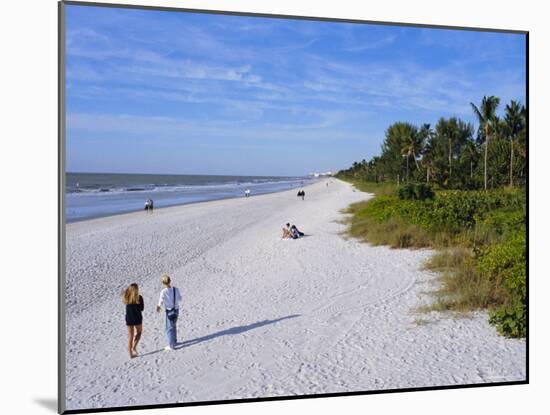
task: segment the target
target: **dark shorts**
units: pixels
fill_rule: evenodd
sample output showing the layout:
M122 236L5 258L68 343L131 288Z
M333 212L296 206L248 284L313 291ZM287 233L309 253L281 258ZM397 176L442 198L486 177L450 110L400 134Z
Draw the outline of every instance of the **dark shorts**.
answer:
M128 326L132 326L141 325L142 323L142 319L131 319L127 317L126 318L126 325Z

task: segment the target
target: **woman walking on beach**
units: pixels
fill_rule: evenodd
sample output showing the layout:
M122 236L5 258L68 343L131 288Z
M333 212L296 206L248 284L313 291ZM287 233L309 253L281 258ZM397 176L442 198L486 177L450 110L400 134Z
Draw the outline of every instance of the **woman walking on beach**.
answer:
M137 284L133 283L125 289L123 296L123 302L126 306L126 314L125 316L128 333L128 350L130 358L133 358L137 356L137 346L140 340L142 333L142 312L144 309L144 302L142 297L139 293L139 289Z
M168 346L165 347L165 350L174 350L177 343L177 330L176 326L179 313L179 304L182 298L179 289L171 286L171 279L167 274L161 277L161 281L164 287L161 291L159 301L156 308L156 312L160 312L161 308L165 307L166 331Z

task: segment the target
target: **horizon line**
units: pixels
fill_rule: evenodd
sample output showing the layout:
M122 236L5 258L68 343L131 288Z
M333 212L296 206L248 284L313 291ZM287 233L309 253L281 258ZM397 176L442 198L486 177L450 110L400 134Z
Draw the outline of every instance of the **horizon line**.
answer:
M306 177L316 173L320 174L325 172L313 172L304 174L292 175L277 175L269 174L265 175L249 174L212 174L190 173L147 173L125 172L105 172L83 171L65 171L65 174L100 174L123 175L145 175L168 176L213 176L236 177L290 177Z

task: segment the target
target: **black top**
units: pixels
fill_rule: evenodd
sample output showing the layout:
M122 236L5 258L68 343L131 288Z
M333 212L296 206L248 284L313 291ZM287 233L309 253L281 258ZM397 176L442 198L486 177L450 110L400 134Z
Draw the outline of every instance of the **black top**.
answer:
M126 304L126 324L130 326L142 324L142 312L144 309L144 302L142 297L140 294L139 299L139 304Z

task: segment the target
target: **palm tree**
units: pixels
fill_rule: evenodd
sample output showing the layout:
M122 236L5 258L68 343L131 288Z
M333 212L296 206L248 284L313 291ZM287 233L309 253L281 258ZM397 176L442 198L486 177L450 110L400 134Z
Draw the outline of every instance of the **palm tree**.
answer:
M409 159L412 157L414 160L417 170L419 169L418 161L417 159L420 155L422 151L425 138L425 134L424 127L419 130L414 126L406 123L400 132L403 145L402 150L402 155L406 158L407 178L407 182L409 182Z
M447 139L448 145L448 152L449 174L449 184L450 186L452 175L452 165L453 147L455 139L456 131L454 123L453 125L454 118L450 118L448 122L446 122L443 131L443 136Z
M380 178L380 166L379 168L380 161L380 157L376 156L375 156L368 162L369 166L369 169L374 176L375 178L375 182L378 183Z
M505 110L505 122L507 135L509 136L510 142L510 186L513 186L513 166L514 146L514 142L518 137L524 126L522 113L523 111L521 105L516 101L512 100L509 105L506 105Z
M407 167L407 177L408 175L408 167L411 155L417 156L420 152L420 148L418 148L414 142L414 138L418 132L417 127L410 123L402 122L396 122L389 126L386 131L384 141L382 145L382 150L381 161L384 166L385 173L395 175L399 184L399 179L404 176L403 173L404 162L406 161Z
M433 140L429 139L425 145L422 159L422 163L426 168L426 182L429 183L430 181L431 173L433 172L434 162L434 151Z
M433 139L433 131L429 123L424 123L420 128L418 132L419 138L421 141L421 153L422 157L421 162L426 168L426 182L429 183L430 179L430 168L432 167L433 161L431 144Z
M500 98L493 96L484 96L479 109L474 103L470 103L473 110L477 117L485 138L484 167L484 189L487 190L487 164L488 146L491 134L493 129L491 125L494 125L496 109L500 103Z
M477 154L477 149L474 141L472 140L467 140L465 144L464 145L464 150L469 160L470 170L470 179L474 178L473 177L473 166L474 160Z
M353 162L352 167L352 172L354 177L356 177L358 176L358 172L360 164L357 162Z

